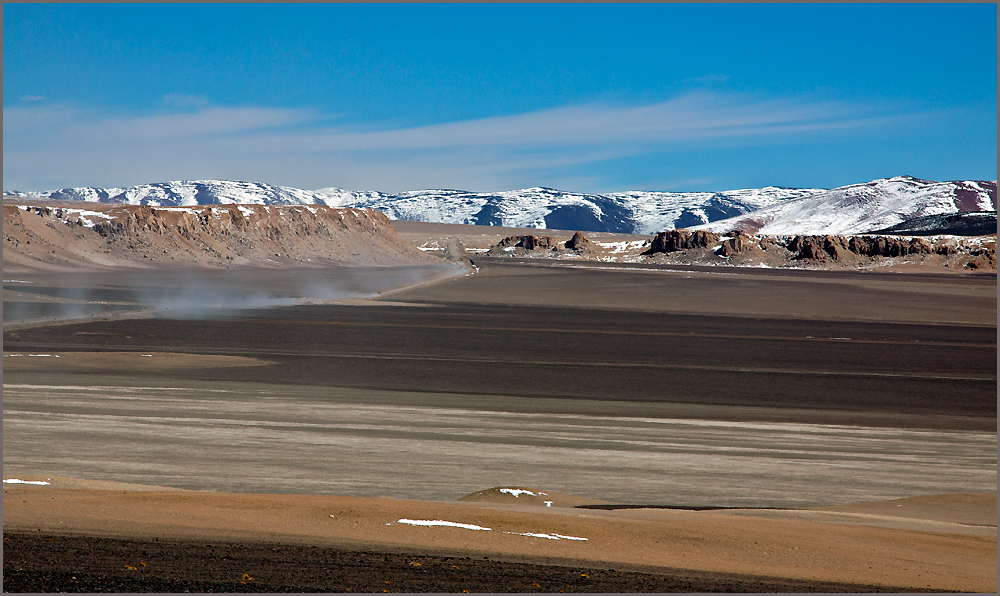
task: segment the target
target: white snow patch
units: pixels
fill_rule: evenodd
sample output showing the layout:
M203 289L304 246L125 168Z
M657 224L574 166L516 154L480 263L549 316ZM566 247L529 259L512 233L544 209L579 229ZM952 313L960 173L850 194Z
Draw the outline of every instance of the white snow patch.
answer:
M418 526L438 526L453 527L472 530L490 531L493 529L472 524L466 524L441 520L413 520L403 518L405 519L399 519L397 523L401 523Z
M603 242L597 241L591 241L595 244L605 249L609 250L613 254L617 254L634 250L642 247L646 242L646 240L637 240L635 241Z
M509 534L533 537L544 538L552 540L561 540L588 541L588 538L570 536L558 534L523 532L525 533L517 532L503 532Z
M85 227L91 228L94 227L95 223L91 218L99 218L107 220L112 219L107 213L95 211L78 209L67 209L63 211L62 219L69 221L70 217L74 217Z
M4 479L2 483L9 484L18 484L41 485L49 485L51 482L43 481L29 481L13 478L11 479Z
M29 354L29 357L54 357L59 358L59 355L47 354Z
M499 492L510 494L516 497L520 496L522 494L526 494L534 496L539 495L547 495L543 492L536 493L532 491L523 489L507 488L501 488Z

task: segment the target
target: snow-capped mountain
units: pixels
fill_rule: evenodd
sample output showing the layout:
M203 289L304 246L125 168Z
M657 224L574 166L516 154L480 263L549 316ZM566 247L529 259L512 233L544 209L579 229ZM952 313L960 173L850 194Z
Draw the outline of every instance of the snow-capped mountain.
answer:
M725 232L737 228L769 234L851 234L887 228L916 217L977 211L995 211L996 181L931 182L905 176L831 189L794 189L775 187L717 192L670 193L637 191L601 194L574 193L548 188L534 188L489 193L454 190L423 190L394 193L355 191L331 187L313 191L253 182L209 180L156 183L126 188L70 188L53 191L22 193L6 190L3 196L162 206L184 206L233 203L278 205L309 204L378 209L394 220L645 234L679 228L694 228Z
M45 199L159 206L186 206L230 203L280 205L307 204L327 204L326 196L311 191L254 182L214 180L198 180L146 184L127 188L107 188L81 187L39 192L4 192L5 198L20 196Z
M848 235L886 229L909 220L926 216L985 211L996 211L997 181L965 181L937 182L921 180L906 175L836 188L809 196L790 200L746 214L716 221L696 227L705 231L724 232L736 229L767 235L788 235L799 234L822 235L831 234Z
M717 192L670 193L640 191L604 194L575 193L546 188L536 188L488 193L453 190L425 190L390 193L371 191L353 191L332 187L311 191L254 182L200 180L148 184L127 188L69 188L52 191L23 193L6 191L4 196L160 206L184 206L233 203L252 204L322 204L339 207L373 208L382 211L389 219L547 229L572 229L647 234L678 227L687 227L749 212L787 200L816 194L821 189L792 189L775 187Z
M456 190L427 190L377 195L373 193L367 198L350 197L340 198L345 191L338 189L319 189L316 193L328 193L343 205L378 209L393 219L402 220L546 229L564 229L649 234L666 229L696 225L735 215L746 213L787 200L816 194L821 189L793 189L768 187L761 189L738 190L715 193L710 192L678 193L640 191L603 194L574 193L548 188L533 188L492 193L481 193Z

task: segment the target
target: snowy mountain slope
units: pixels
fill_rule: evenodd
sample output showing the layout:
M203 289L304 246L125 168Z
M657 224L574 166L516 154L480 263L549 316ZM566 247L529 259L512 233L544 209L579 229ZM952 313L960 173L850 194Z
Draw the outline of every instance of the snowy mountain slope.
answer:
M819 235L834 234L839 235L863 233L888 228L912 219L928 216L980 211L995 211L997 181L963 181L941 182L926 181L907 176L901 176L837 188L810 196L791 200L750 213L716 221L695 228L708 231L725 232L736 229L767 235L787 235L800 234Z
M326 196L310 191L253 182L211 180L198 180L147 184L123 189L119 188L102 189L89 187L69 188L52 191L21 193L4 193L5 197L16 196L62 200L157 206L186 206L237 203L244 204L286 205L305 204L327 204Z
M751 211L787 200L816 194L821 189L792 189L768 187L761 189L736 190L717 193L706 192L686 193L649 192L639 191L603 194L572 193L548 188L533 188L492 193L479 193L455 190L427 190L378 195L374 192L370 198L356 199L349 206L375 208L398 220L484 225L546 229L571 229L646 234L663 230L700 224ZM337 192L331 194L339 197L340 189L332 189ZM327 193L330 189L320 189L318 193Z
M787 200L816 194L821 189L790 189L774 187L718 192L673 193L640 191L604 194L573 193L547 188L533 188L492 193L481 193L456 190L419 190L392 194L373 191L354 191L333 187L311 191L254 182L199 180L148 184L127 188L70 188L53 191L24 193L6 192L4 196L156 206L185 206L234 203L279 205L308 204L378 209L392 219L418 221L548 229L571 229L649 234L664 230L695 225L749 212Z
M423 190L394 193L349 190L332 187L312 191L253 182L211 180L166 182L125 188L71 188L54 191L23 193L5 191L4 196L159 206L184 206L233 203L277 205L312 204L376 209L397 220L486 225L512 227L649 234L679 228L692 228L723 232L738 228L769 234L849 234L887 228L916 217L977 211L995 211L996 181L931 182L904 176L826 190L771 187L719 192L674 193L637 191L602 194L573 193L549 188L534 188L488 193L453 190Z

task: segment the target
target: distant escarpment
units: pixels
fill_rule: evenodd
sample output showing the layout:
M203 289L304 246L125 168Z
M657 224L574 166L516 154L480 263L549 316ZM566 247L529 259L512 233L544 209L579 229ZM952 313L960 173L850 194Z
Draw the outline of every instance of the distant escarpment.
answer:
M703 231L675 230L658 234L652 239L650 248L642 254L648 256L658 253L680 253L705 263L720 262L737 265L792 266L797 262L813 266L828 265L846 267L877 265L890 259L920 263L931 261L937 264L972 269L996 269L996 235L973 238L940 237L932 238L868 235L843 236L837 235L811 235L779 236L754 235L738 230L725 236Z
M612 262L816 268L863 268L902 264L939 266L969 270L996 271L996 234L973 237L952 236L838 235L796 235L782 236L751 234L737 229L726 234L702 230L675 229L658 233L644 241L632 236L625 240L591 241L578 232L564 243L551 236L513 236L505 238L487 252L488 256L509 256L555 258L576 258Z
M145 266L155 264L180 264L213 267L236 265L274 266L295 264L308 266L324 263L387 265L433 262L436 258L424 254L398 235L386 216L378 211L320 206L287 206L237 205L167 208L138 205L88 205L84 208L43 204L3 205L4 268L23 267L43 269L76 268L90 266Z

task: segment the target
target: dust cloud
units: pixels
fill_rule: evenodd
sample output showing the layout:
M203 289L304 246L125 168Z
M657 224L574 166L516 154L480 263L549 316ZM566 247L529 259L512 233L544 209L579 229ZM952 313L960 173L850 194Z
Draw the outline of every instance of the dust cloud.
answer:
M23 274L17 279L4 279L3 321L5 325L135 316L154 316L162 318L192 319L225 316L247 310L351 299L376 297L383 293L413 285L466 274L467 270L459 264L440 263L428 265L391 267L274 268L253 267L226 269L118 269L104 272Z

